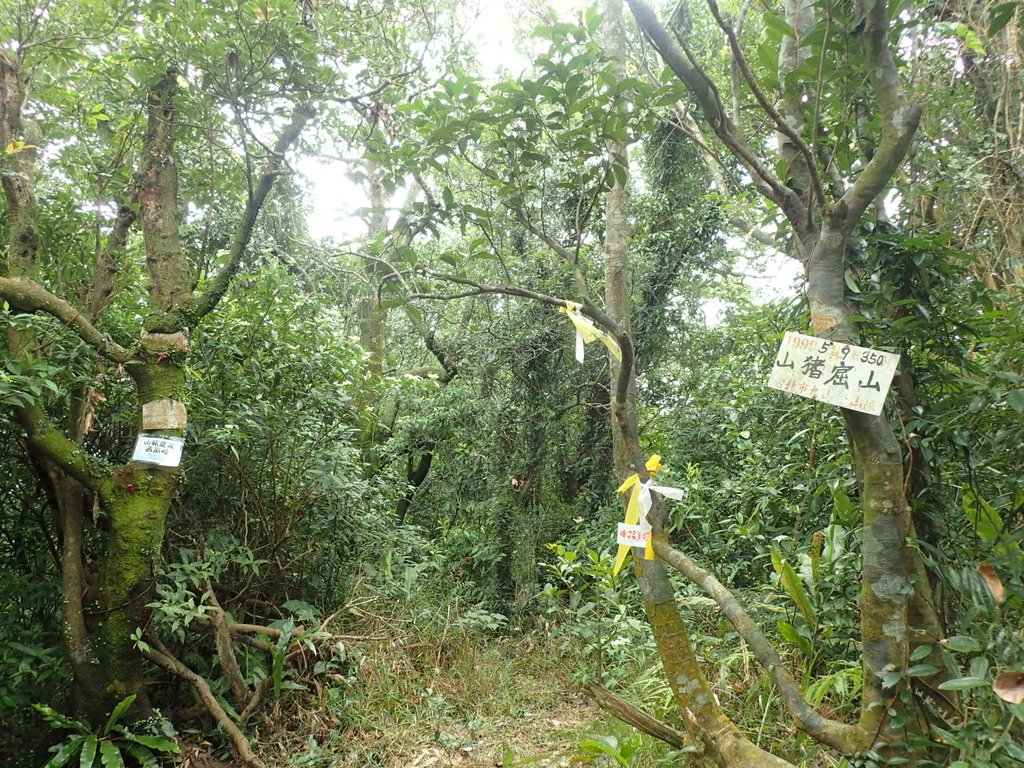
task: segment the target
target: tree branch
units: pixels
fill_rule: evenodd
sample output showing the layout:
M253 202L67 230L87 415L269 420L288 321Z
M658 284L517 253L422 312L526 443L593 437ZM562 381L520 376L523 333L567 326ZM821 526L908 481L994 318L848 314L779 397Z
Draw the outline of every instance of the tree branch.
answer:
M739 216L734 216L729 218L728 223L734 230L766 246L773 248L777 248L778 244L773 235L751 223L747 220Z
M191 684L210 713L228 736L235 754L241 761L252 768L267 768L266 764L255 755L246 737L224 709L212 691L207 680L189 668L180 661L155 637L146 637L151 649L142 651L143 655L158 665Z
M754 183L763 194L776 203L793 226L800 232L806 226L807 208L796 193L787 187L766 167L747 145L727 114L709 77L686 57L652 10L641 0L626 0L641 28L660 56L694 97L714 133L729 149L751 174Z
M709 595L719 606L724 614L750 648L755 657L769 674L776 688L800 727L816 740L847 754L857 751L867 742L866 736L858 727L825 718L805 700L800 688L778 653L737 599L713 574L697 565L693 560L671 546L664 536L655 536L653 543L655 553L668 564Z
M66 437L53 423L38 406L24 406L14 409L14 417L26 432L26 439L30 448L36 455L47 459L91 490L99 490L103 480L108 474L97 461L83 451L82 446Z
M417 293L409 294L408 299L439 300L449 300L487 294L496 294L521 297L541 302L551 306L561 308L566 306L566 300L510 285L492 286L464 277L424 270L424 274L430 277L472 287L472 290L453 294L444 295ZM623 394L627 391L634 364L634 349L632 338L611 317L588 301L584 300L580 307L580 312L600 326L615 338L621 352L622 357L615 389ZM642 480L649 480L643 460L638 459L636 463Z
M249 692L235 656L232 644L228 621L225 613L216 596L211 580L207 579L204 585L206 593L206 599L212 609L208 614L213 631L215 646L222 670L227 678L238 709L245 708L249 696Z
M251 239L258 216L277 178L281 174L287 150L298 138L305 126L315 114L310 105L300 104L294 108L290 122L282 132L275 143L263 173L250 198L248 199L228 254L227 262L209 283L195 304L194 319L199 319L213 310L230 285L231 280L240 267L242 258Z
M677 749L692 748L685 735L650 715L612 692L595 681L591 681L587 686L588 691L592 694L599 705L614 716L631 726L672 746Z
M760 106L775 124L779 131L787 137L804 157L812 183L813 193L821 204L825 202L824 190L817 168L813 153L801 136L789 124L767 98L761 89L740 48L736 34L729 23L724 19L715 0L707 0L708 5L718 25L726 35L734 60Z
M592 301L588 283L579 263L578 255L571 252L552 238L544 231L535 225L518 209L514 209L517 220L529 231L537 237L556 253L559 257L569 265L572 270L577 290L580 296L587 302Z
M857 179L848 189L841 200L837 211L849 227L855 225L867 208L883 191L908 151L921 116L921 106L906 101L887 38L890 27L886 0L857 0L857 8L865 17L861 40L866 69L877 97L882 121L882 131L879 143L870 160Z
M93 272L92 288L86 306L86 316L93 321L102 313L115 289L116 261L117 254L124 248L132 226L137 218L137 210L126 204L121 204L119 208L117 217L105 244L96 255Z
M9 302L11 306L24 312L44 312L54 317L76 333L84 342L95 349L102 355L115 362L124 363L133 358L133 351L119 345L91 324L83 312L59 297L50 293L38 283L30 279L0 277L0 297Z

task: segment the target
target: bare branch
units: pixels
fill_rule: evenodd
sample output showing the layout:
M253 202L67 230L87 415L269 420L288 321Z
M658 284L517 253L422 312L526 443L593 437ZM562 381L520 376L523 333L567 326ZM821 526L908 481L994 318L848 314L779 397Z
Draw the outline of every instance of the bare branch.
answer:
M569 265L572 270L577 290L582 298L589 302L592 300L585 274L581 269L577 253L573 253L553 239L542 229L534 225L519 208L512 209L518 221L529 231L537 237L556 253L559 257Z
M86 316L93 321L102 313L115 289L116 259L118 254L124 247L131 229L137 218L137 211L131 206L121 204L112 230L105 245L97 254L93 270L92 285L86 307Z
M228 680L237 708L245 708L249 695L248 689L234 653L227 617L217 598L211 581L207 579L204 585L207 601L212 609L208 614L214 635L214 642L221 668Z
M601 707L622 721L678 749L683 749L690 745L685 735L657 719L618 696L608 689L592 680L586 687Z
M290 122L278 138L252 196L247 202L228 253L227 261L220 271L209 283L195 304L194 317L199 319L212 311L229 287L231 280L238 270L253 233L256 221L265 201L284 165L286 152L296 140L315 112L310 106L302 104L295 107Z
M867 741L866 735L858 727L827 719L814 709L804 698L800 687L783 662L780 655L736 598L715 576L669 544L664 536L655 536L653 544L656 555L713 598L739 634L749 646L755 657L769 674L776 688L801 728L818 741L847 754L861 749Z
M773 236L768 232L759 228L754 224L743 218L738 216L729 217L729 224L738 232L768 247L776 248L778 244Z
M253 768L267 768L266 764L254 753L245 735L230 717L215 696L207 680L189 668L179 660L155 637L146 637L151 649L142 651L145 657L191 684L207 709L228 736L235 754L243 763Z
M775 108L762 91L742 52L735 32L732 27L723 17L715 0L707 0L708 5L716 21L726 36L732 53L732 57L760 106L775 124L779 131L787 137L804 157L812 183L813 194L821 204L825 202L824 189L817 168L814 156L810 148L803 139Z

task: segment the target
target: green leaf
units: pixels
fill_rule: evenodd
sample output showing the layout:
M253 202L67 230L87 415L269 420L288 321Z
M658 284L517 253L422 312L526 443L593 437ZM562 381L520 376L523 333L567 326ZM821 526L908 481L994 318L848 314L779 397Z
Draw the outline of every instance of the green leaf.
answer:
M801 644L801 639L795 628L788 622L781 620L777 621L777 627L781 636L788 642L799 647Z
M98 746L98 741L95 736L90 734L86 737L81 749L80 758L80 768L92 768L96 757Z
M783 560L781 554L776 548L772 547L771 553L773 565L779 576L783 587L800 611L807 624L812 627L816 626L816 618L814 609L809 597L799 577L791 565Z
M42 768L60 768L66 764L74 754L81 749L86 738L85 736L76 736L59 748L55 754Z
M931 730L942 738L942 743L947 744L957 749L964 750L970 749L967 743L956 734L937 726L933 725Z
M987 686L989 684L987 679L983 678L969 677L964 677L942 682L937 686L939 690L943 690L960 691Z
M159 764L152 752L147 749L135 744L128 745L128 752L138 763L141 768L159 768Z
M132 734L126 737L131 741L157 751L176 754L180 752L180 748L178 744L171 740L160 736L150 735L140 735Z
M943 642L946 647L955 652L966 653L977 653L982 651L982 645L973 638L965 636L957 635L948 638Z
M273 695L275 700L280 698L282 688L284 659L291 640L292 626L287 626L278 641L273 654L272 663L272 673Z
M779 40L784 36L796 38L796 34L792 26L779 14L766 10L762 12L762 16L766 29L776 34Z
M968 520L975 526L976 533L984 542L991 542L997 539L1003 530L1003 522L999 514L987 501L976 494L972 488L968 487L963 490L963 507Z
M936 674L940 671L939 668L931 664L919 664L910 667L907 671L907 675L912 678L917 677L929 677Z
M882 684L883 688L890 688L898 684L898 682L902 679L903 675L901 670L891 669L882 675Z
M100 744L101 761L104 768L124 768L124 762L119 747L109 740L102 740Z
M137 696L136 694L131 694L117 704L111 713L102 731L101 735L107 735L113 727L134 702Z
M844 275L844 281L851 292L857 294L861 293L860 287L853 272L849 269L846 269Z
M1008 404L1017 412L1024 413L1024 389L1016 389L1008 392L1005 397Z
M1015 10L1021 4L1018 2L1005 2L991 8L989 12L989 22L988 35L994 35L1001 31L1009 22L1013 18Z
M970 663L969 676L973 678L985 678L989 669L989 662L987 658L981 657L973 657Z
M57 728L76 731L82 734L89 734L88 730L83 724L60 713L48 706L43 704L33 704L34 708L40 713L49 724Z
M914 662L919 661L929 656L933 650L933 646L931 644L916 646L910 656L910 661Z

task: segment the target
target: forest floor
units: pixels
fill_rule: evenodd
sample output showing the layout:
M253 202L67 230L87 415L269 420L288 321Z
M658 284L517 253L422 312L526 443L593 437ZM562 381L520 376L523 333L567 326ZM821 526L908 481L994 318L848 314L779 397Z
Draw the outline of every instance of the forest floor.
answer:
M612 744L635 742L634 766L654 766L667 750L664 745L644 738L600 709L580 683L573 680L572 649L559 648L541 631L484 636L430 619L426 631L390 624L392 617L376 616L349 645L349 674L340 685L316 688L301 702L269 714L258 740L268 764L371 768L554 768L616 765L587 746L597 740L611 740ZM290 723L288 732L274 732L273 723Z

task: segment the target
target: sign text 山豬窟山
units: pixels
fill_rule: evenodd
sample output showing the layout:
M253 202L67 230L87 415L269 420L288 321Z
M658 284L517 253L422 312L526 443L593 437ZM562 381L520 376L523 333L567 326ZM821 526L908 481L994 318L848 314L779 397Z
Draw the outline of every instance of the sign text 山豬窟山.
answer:
M770 387L824 402L874 415L880 414L899 360L899 355L787 331L773 363L768 383Z
M169 467L177 467L181 462L184 438L147 434L138 434L131 460Z

